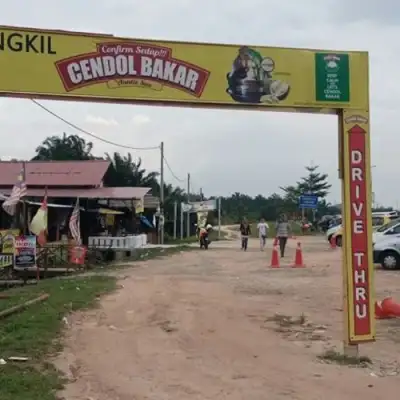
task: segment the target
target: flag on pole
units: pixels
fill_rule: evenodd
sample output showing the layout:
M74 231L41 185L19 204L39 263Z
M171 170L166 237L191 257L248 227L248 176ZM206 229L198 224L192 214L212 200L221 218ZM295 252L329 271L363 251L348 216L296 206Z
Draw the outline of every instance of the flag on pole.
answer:
M77 246L81 246L80 220L80 213L79 198L77 198L76 204L70 218L69 224L69 228L72 236L75 241Z
M27 188L25 180L25 163L23 163L23 166L19 175L16 183L13 187L10 195L4 202L2 206L5 212L12 216L16 213L16 207L20 200L27 195Z
M33 218L30 224L30 231L38 237L38 241L39 245L43 247L47 241L48 219L47 193L47 187L46 189L44 198L40 207Z

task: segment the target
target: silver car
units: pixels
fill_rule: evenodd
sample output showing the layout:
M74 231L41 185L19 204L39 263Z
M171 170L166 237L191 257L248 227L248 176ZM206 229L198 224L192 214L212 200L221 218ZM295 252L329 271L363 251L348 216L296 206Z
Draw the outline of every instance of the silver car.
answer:
M400 269L400 234L396 235L392 235L378 241L373 245L373 257L374 263L378 263L381 264L382 268L388 270L395 270Z

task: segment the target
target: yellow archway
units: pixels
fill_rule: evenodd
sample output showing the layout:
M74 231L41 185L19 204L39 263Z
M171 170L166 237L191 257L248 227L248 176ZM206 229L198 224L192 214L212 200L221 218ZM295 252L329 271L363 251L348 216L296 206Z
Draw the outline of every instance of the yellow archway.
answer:
M235 45L138 40L107 35L45 30L1 26L0 31L0 95L18 97L177 106L223 108L336 114L339 118L339 168L342 186L344 225L343 265L346 345L375 340L372 246L371 197L368 53Z

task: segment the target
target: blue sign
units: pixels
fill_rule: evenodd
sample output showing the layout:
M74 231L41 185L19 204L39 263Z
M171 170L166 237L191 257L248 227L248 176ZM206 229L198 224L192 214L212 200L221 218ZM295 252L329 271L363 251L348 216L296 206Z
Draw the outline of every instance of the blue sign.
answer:
M311 194L304 194L306 195L301 195L299 198L299 207L302 209L316 209L318 206L318 196Z

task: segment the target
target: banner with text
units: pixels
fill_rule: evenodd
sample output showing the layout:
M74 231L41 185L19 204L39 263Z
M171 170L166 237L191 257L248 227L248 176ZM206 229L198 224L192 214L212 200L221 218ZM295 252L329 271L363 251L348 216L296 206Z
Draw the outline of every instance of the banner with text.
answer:
M255 105L260 106L318 108L368 108L368 52L316 51L312 50L254 46L175 42L120 38L109 35L31 29L2 26L0 30L0 49L2 57L2 72L0 76L0 94L34 96L58 97L93 100L111 100L123 102L153 102L207 105Z
M347 207L344 211L344 244L345 270L347 313L349 332L349 343L357 343L375 340L374 282L374 269L372 253L371 184L369 137L369 112L359 110L345 110L343 118L344 141L343 145L344 173L344 196Z
M7 230L0 230L0 268L11 267L14 263L15 239L21 232L17 229L11 229Z
M189 204L185 203L181 203L182 211L185 212L192 212L213 211L217 209L217 200L205 200L207 201L198 202L194 202Z
M36 264L36 235L22 235L15 238L15 267L19 267L19 268L35 266Z

